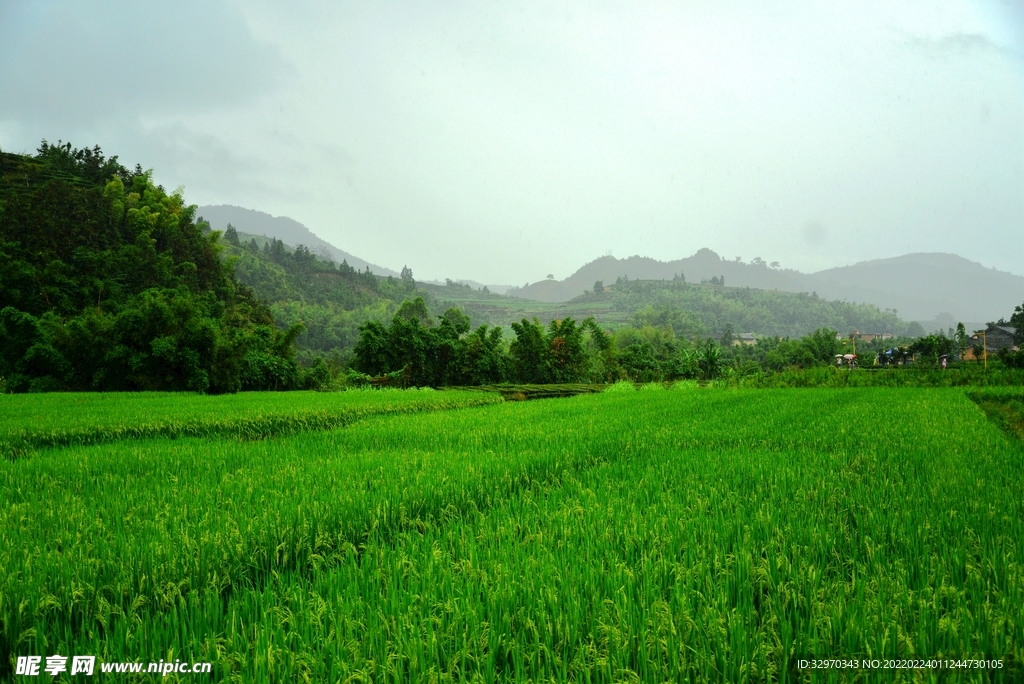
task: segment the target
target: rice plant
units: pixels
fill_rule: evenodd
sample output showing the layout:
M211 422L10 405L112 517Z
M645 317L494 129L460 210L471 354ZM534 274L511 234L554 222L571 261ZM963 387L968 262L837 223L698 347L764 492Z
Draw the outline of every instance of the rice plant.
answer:
M39 448L106 443L126 439L170 437L225 436L252 439L305 431L338 428L367 416L476 406L499 402L501 397L497 393L437 392L430 390L356 390L341 392L243 393L217 396L164 393L73 393L29 395L0 395L0 456L18 457Z
M1024 497L1022 448L957 389L853 389L613 392L545 402L511 402L456 411L368 417L342 430L304 433L250 443L219 439L139 440L48 450L0 467L0 667L24 653L92 653L111 661L180 657L214 662L216 679L249 682L294 681L1019 681L1024 653ZM1004 660L1003 670L814 672L797 667L801 657L990 657Z

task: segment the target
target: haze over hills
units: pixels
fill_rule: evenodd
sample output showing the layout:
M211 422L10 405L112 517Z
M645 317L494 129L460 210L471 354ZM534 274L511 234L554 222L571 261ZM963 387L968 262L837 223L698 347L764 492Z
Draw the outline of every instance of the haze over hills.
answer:
M1009 316L1014 307L1024 302L1024 277L991 269L953 254L937 253L915 253L892 258L873 260L807 274L759 261L749 263L724 259L710 249L702 249L690 257L668 262L637 256L621 259L605 256L588 263L564 280L545 280L510 290L509 295L549 302L567 301L591 289L598 280L609 286L619 278L666 280L682 275L691 283L723 277L727 286L798 292L815 292L823 298L869 303L884 309L896 309L902 319L944 326L960 321L977 323Z
M636 255L621 260L607 255L586 264L564 280L547 279L520 287L489 285L490 291L545 303L566 302L592 289L596 280L612 286L619 277L634 280L671 280L681 276L691 283L721 278L726 286L813 293L823 298L871 304L896 311L903 320L921 322L927 330L946 329L960 321L971 327L1009 315L1024 299L1024 277L992 269L951 253L916 253L890 258L873 260L811 273L803 273L755 258L751 263L725 259L707 247L686 258L666 262ZM344 261L360 271L368 267L377 275L400 275L391 269L368 262L320 238L298 221L234 205L201 206L197 212L215 229L224 230L229 222L241 232L277 238L292 247L301 244L340 263ZM482 285L473 281L455 280L479 289Z
M241 232L276 238L290 246L304 245L315 253L328 256L339 264L345 261L359 272L368 266L373 273L378 275L399 277L399 272L374 264L342 250L324 240L316 235L300 222L285 216L276 217L263 212L231 205L200 206L197 215L210 223L211 229L224 231L229 223Z

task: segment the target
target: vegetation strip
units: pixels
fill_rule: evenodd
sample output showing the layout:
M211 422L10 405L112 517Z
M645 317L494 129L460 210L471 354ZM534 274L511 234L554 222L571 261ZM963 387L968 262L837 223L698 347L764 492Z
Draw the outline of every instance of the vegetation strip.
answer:
M516 401L546 398L556 398L576 396L582 394L595 394L606 390L610 386L605 384L583 384L567 383L565 384L501 384L474 386L456 387L448 388L453 390L470 391L497 392L506 400Z
M502 401L497 394L460 392L408 392L399 397L381 400L373 395L379 390L351 393L367 399L328 408L305 408L296 410L225 416L215 413L180 419L171 414L146 422L125 419L132 415L130 395L123 398L127 416L118 416L118 422L82 426L62 427L52 424L42 429L4 425L0 437L0 454L10 459L21 457L37 449L107 443L125 440L158 438L201 437L235 437L245 439L258 439L301 432L328 430L345 426L370 416L465 408L496 403ZM12 403L19 398L6 397L4 403ZM289 399L298 399L299 394L289 394ZM207 402L216 405L216 398Z

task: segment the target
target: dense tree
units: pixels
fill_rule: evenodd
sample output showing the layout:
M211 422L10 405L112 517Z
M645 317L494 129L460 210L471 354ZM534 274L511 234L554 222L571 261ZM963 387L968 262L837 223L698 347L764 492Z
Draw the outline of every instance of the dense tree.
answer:
M913 344L909 345L909 350L911 354L919 355L919 361L922 363L937 363L940 356L951 354L955 346L955 342L940 332L939 334L932 334L916 340Z
M711 380L716 378L722 373L722 354L717 344L712 340L708 339L697 349L696 356L696 365L701 377L706 380Z
M1014 311L1009 320L1009 324L1015 328L1015 335L1014 340L1017 345L1024 345L1024 303L1015 307Z
M968 346L968 335L965 327L962 322L958 322L956 329L953 336L954 348L958 356L962 357Z
M245 388L247 369L259 359L274 359L274 385L294 385L299 372L290 356L295 334L277 331L267 306L235 280L230 266L222 261L217 233L205 233L179 192L169 194L140 169L130 172L98 149L76 150L68 144L49 145L44 141L35 158L0 153L0 338L4 339L0 376L5 391L44 390L185 390L223 393Z
M416 320L421 324L429 327L431 323L430 315L423 297L417 297L413 300L407 300L401 305L396 314L397 317L407 321Z
M551 322L546 328L537 321L524 320L511 326L517 336L506 349L501 328L483 325L471 331L469 318L460 309L450 308L434 322L426 317L426 307L421 297L403 303L388 325L373 321L362 324L354 352L354 367L362 373L376 377L400 375L402 384L418 386L470 385L515 381L528 383L579 382L594 379L595 369L587 349L588 339L607 360L613 360L610 337L590 319L579 325L571 318ZM598 368L595 375L603 376L605 368Z
M550 381L550 372L547 355L548 346L544 329L540 322L535 319L531 321L523 319L518 323L512 323L511 326L516 335L516 339L510 344L510 356L516 378L522 382L531 383L544 383Z
M467 335L462 346L457 367L452 376L454 385L472 385L501 383L509 378L509 365L503 342L503 335L501 327L495 327L488 330L488 326L482 325Z
M552 321L549 325L546 337L547 347L546 351L548 371L548 381L561 383L578 382L585 376L587 361L583 341L583 335L584 329L576 324L572 318L566 318L559 321Z
M412 270L406 266L403 266L400 275L401 282L404 288L407 292L411 292L415 290L415 282Z
M357 370L371 376L383 376L400 372L402 384L414 386L468 385L500 382L505 379L506 369L500 328L489 330L485 325L470 333L469 318L457 309L451 308L439 317L436 326L430 321L422 297L404 302L387 326L371 320L360 327L360 336L354 351L354 365Z

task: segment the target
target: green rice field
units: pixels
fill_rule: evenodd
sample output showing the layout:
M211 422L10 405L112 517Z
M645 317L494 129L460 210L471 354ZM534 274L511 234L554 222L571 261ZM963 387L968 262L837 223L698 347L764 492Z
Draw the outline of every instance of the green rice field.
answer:
M0 396L0 436L14 447L0 463L0 680L36 681L14 675L15 659L22 655L93 654L101 661L210 661L213 675L99 674L85 681L390 682L586 682L1023 681L1024 671L1024 443L962 390L941 388L731 389L650 387L557 399L507 402L485 393L399 391L211 397L160 395ZM809 669L800 661L829 658L892 660L998 659L1002 666L988 669ZM265 416L287 417L286 427L251 431L239 427ZM985 401L1020 401L1020 391L1002 390ZM344 416L335 423L307 416Z

